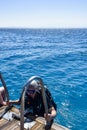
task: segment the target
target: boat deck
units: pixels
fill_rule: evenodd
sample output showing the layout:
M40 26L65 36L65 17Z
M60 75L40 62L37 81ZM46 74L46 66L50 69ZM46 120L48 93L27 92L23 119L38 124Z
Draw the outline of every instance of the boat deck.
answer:
M14 113L18 115L19 115L20 112L18 111L20 110L15 107L12 107L11 110L10 110L4 115L2 119L0 119L0 130L20 130L20 121L16 119L12 118L12 113ZM34 120L30 121L29 120L24 122L24 130L46 130L44 129L45 125L45 121L44 118L40 117L38 117ZM51 130L69 130L69 129L58 124L54 123L53 124ZM3 113L6 107L4 106L5 107L0 107L0 115Z

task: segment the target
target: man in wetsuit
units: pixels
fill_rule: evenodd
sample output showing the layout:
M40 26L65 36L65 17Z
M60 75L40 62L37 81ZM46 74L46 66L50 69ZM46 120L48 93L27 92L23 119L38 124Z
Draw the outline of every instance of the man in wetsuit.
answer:
M36 115L40 116L45 117L45 118L48 123L45 129L48 129L49 130L53 122L53 120L56 115L56 109L54 107L53 103L50 99L48 95L46 93L46 97L48 108L48 115L46 115L44 106L43 102L42 93L41 95L41 90L37 89L39 88L39 85L37 81L33 80L29 85L27 88L25 95L25 110L29 108L30 112L35 116ZM45 87L46 92L49 92L50 93L48 89L46 88Z
M48 110L48 114L45 113L45 109L43 101L42 93L40 87L41 89L40 84L41 86L40 82L39 82L36 80L32 80L32 81L28 83L27 88L26 85L25 84L26 89L25 94L25 113L24 115L26 116L31 113L32 113L33 116L41 116L45 118L47 123L45 127L45 130L50 130L51 126L53 122L54 117L55 119L56 113L56 105L52 99L52 98L51 94L47 88L43 88L45 89L45 93L47 102ZM13 103L20 104L21 98L18 100L14 101L10 101L9 103ZM22 90L24 91L25 89Z

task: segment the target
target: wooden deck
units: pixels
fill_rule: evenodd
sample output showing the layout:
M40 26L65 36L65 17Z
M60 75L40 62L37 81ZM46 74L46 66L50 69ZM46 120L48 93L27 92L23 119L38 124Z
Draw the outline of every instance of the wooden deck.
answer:
M12 118L12 113L14 113L18 115L19 115L20 112L19 111L16 107L12 107L10 111L9 109L9 112L6 112L8 113L4 115L2 119L0 119L0 130L20 130L20 121ZM44 129L45 125L45 121L44 118L40 117L37 118L31 122L25 121L24 124L24 130L46 130ZM70 130L58 124L54 123L53 124L51 130ZM0 110L0 115L1 115L6 107L1 107Z

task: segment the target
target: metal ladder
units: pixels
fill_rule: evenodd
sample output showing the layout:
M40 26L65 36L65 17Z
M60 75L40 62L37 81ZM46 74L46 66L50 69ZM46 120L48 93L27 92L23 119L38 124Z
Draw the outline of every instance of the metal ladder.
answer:
M26 84L25 83L24 89L22 93L21 102L20 116L20 130L24 130L24 103L25 105L24 100L25 94L27 87L31 81L35 80L39 80L41 85L41 89L43 100L44 105L45 109L45 113L48 114L48 108L45 94L44 85L44 84L41 78L37 76L33 76L33 78L32 76Z

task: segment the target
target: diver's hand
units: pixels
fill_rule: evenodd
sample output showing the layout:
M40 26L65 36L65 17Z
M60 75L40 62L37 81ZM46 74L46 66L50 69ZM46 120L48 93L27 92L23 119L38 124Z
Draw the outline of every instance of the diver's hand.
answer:
M52 118L53 119L52 115L48 113L47 115L45 112L44 117L45 118L47 122L51 122Z

